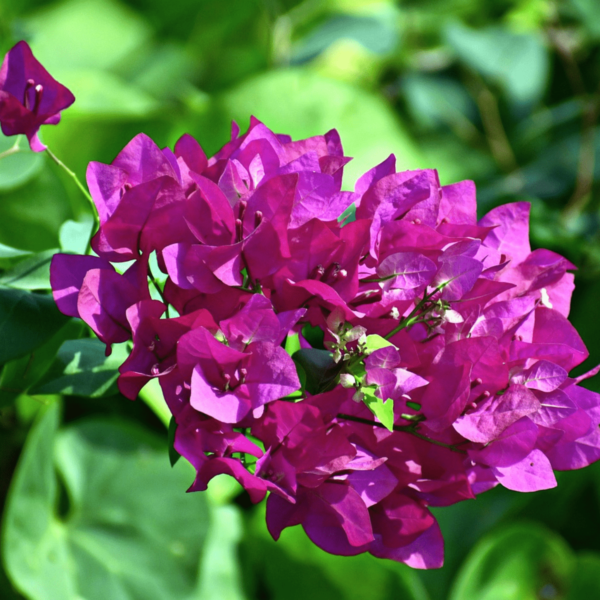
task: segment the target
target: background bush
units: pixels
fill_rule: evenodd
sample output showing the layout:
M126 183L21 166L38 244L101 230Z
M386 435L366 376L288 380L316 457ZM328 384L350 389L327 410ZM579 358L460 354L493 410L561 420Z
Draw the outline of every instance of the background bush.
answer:
M480 213L506 201L527 200L532 203L531 244L559 252L578 265L572 319L592 354L578 374L600 362L600 234L599 201L600 20L595 0L405 0L401 2L358 0L81 0L1 0L0 5L0 48L4 54L19 38L28 40L40 61L78 97L59 127L43 129L44 141L83 178L88 160L108 162L140 130L165 146L187 131L196 136L210 155L228 139L232 118L245 130L251 113L275 130L300 138L338 128L347 154L356 157L346 168L345 188L351 188L358 174L395 152L399 169L437 167L443 184L470 178L477 183ZM501 488L451 508L434 509L446 539L446 565L439 571L419 572L368 556L343 558L327 555L308 542L300 528L286 531L277 545L268 536L261 507L253 507L233 483L219 481L205 494L183 494L193 478L188 464L169 467L165 427L145 403L120 397L114 385L120 352L108 359L84 327L60 316L47 296L49 259L56 250L81 251L87 229L87 208L76 187L44 157L26 151L0 160L0 417L0 507L3 511L0 597L38 600L115 599L292 600L296 598L478 600L580 599L600 597L600 467L560 474L557 490L520 495ZM600 392L599 379L585 383ZM14 141L1 138L0 152Z

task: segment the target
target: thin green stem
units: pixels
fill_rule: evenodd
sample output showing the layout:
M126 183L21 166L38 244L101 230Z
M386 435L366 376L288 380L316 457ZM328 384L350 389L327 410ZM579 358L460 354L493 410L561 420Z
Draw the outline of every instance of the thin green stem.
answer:
M433 296L441 289L436 287L430 294L424 296L422 300L418 303L410 314L395 328L390 332L383 337L388 340L400 331L407 327L415 324L418 320L418 313Z
M19 141L17 138L17 140L13 146L1 153L0 154L0 160L6 157L19 152L22 150L19 147Z
M79 179L75 173L71 170L48 148L46 148L46 152L50 158L72 178L77 186L86 198L91 208L93 217L95 222L96 228L99 226L99 219L97 211L91 195Z
M433 439L419 433L415 429L415 425L407 426L400 426L394 425L392 430L407 433L423 440L457 453L467 454L467 452L456 447L456 445L447 444L443 442ZM352 421L371 426L386 428L383 424L372 421L351 415L343 414L339 413L336 418Z

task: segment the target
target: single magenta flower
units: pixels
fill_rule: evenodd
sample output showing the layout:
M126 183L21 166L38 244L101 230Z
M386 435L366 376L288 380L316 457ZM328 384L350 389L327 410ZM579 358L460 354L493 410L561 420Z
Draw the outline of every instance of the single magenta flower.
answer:
M2 131L6 137L21 134L27 135L32 151L40 152L47 148L42 144L38 136L39 127L46 124L57 125L61 117L60 112L68 107L76 100L68 89L53 78L34 56L28 44L21 40L6 55L0 69L0 123Z

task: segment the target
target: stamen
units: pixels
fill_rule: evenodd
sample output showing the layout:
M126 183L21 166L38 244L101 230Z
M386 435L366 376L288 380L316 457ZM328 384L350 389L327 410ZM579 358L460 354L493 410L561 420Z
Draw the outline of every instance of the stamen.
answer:
M32 79L28 79L25 86L23 104L27 110L32 110L30 105L29 98L29 90L34 87L35 87L35 81Z
M241 378L240 380L240 384L244 384L246 379L247 373L247 369L245 368L241 368L240 371Z
M254 224L255 229L260 225L263 219L263 213L260 211L256 211L255 215Z
M486 390L476 398L473 404L477 405L477 403L490 397L491 393L487 390Z
M313 276L310 278L317 280L321 280L325 272L325 271L324 267L320 264L315 268Z
M337 276L340 270L340 264L336 262L334 262L326 269L323 276L323 280L326 282L328 280L332 277L335 279Z
M248 200L240 200L239 205L239 220L243 220L248 204Z
M154 376L158 376L160 372L160 368L159 364L154 364L151 368L151 375Z
M243 237L243 229L242 220L238 218L235 222L237 242L238 242L242 241Z
M471 382L471 389L480 385L483 383L481 378L477 378Z
M35 101L34 106L32 110L35 113L39 110L43 94L44 89L42 85L40 84L35 87Z
M223 376L225 380L225 385L224 390L225 392L229 391L230 387L231 375L227 374L224 374Z

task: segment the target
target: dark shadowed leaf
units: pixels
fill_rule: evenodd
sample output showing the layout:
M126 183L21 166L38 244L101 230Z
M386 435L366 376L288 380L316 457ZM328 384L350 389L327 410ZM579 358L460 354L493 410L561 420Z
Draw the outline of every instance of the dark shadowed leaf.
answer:
M0 286L0 341L0 364L4 363L27 354L48 340L68 321L69 317L62 314L57 309L52 296L37 294L22 290L8 288Z
M314 394L324 391L335 379L339 373L341 365L334 363L332 352L311 348L309 349L301 349L292 356L294 362L302 368L306 374L306 380L305 389L311 393Z
M58 350L65 340L77 338L83 333L84 324L79 319L72 319L45 343L29 354L9 362L3 367L0 376L0 407L10 404L20 395L27 392L43 376L55 359Z

